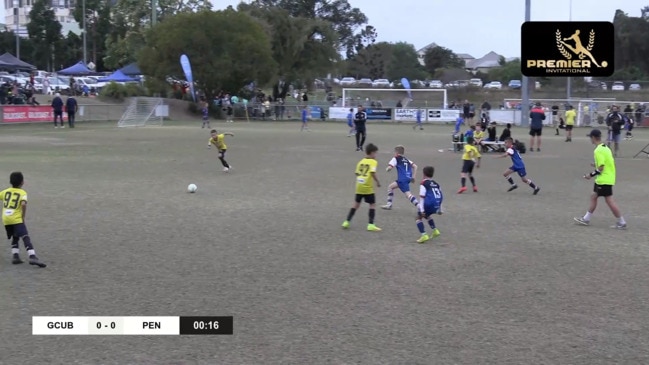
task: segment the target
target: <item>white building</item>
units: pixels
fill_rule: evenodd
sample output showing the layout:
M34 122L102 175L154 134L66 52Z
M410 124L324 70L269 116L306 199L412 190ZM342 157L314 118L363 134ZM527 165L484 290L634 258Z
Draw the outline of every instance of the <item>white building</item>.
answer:
M23 37L28 37L27 26L29 22L29 13L35 0L4 0L5 18L4 22L7 29L16 32ZM69 31L80 34L81 30L74 18L72 12L76 4L77 0L48 0L55 13L56 18L62 24L62 35L67 35ZM16 26L16 10L17 12L18 26Z

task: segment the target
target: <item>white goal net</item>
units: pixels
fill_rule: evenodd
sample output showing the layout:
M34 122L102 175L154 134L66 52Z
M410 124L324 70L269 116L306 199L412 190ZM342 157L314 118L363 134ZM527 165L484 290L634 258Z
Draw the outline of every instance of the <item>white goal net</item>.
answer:
M150 125L161 126L165 116L168 116L168 106L163 104L163 99L159 98L143 97L137 97L132 99L124 114L122 116L118 122L118 127L141 127Z
M342 91L342 97L343 105L340 107L354 107L360 105L365 107L388 108L422 108L445 109L447 105L447 89L413 89L409 91L402 89L392 89L388 88L382 89L378 88L374 89L366 89L344 88Z

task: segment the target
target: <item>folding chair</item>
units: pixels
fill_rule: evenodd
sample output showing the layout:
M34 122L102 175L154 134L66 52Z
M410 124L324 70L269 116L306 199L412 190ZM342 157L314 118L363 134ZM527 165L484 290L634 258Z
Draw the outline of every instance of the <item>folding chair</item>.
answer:
M647 155L648 158L649 156L649 144L647 144L644 148L637 153L633 158L636 158L643 153Z

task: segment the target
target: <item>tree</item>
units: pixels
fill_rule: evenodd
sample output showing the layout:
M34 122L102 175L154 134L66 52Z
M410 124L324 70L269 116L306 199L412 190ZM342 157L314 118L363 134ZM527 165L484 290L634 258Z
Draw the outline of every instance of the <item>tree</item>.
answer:
M253 0L251 4L254 6L264 8L278 8L287 10L290 16L307 18L312 19L320 19L328 22L332 25L338 36L338 45L340 50L345 50L348 58L355 54L358 45L363 43L366 39L376 39L376 31L372 26L367 26L359 31L359 28L367 24L368 19L362 11L358 8L354 8L349 4L348 0L304 0L300 1L290 0Z
M402 42L392 45L392 56L386 70L388 79L393 80L404 78L404 77L410 80L423 80L427 78L427 72L418 60L418 55L413 44Z
M83 53L83 42L81 37L73 32L69 32L67 36L58 43L57 48L59 50L57 60L57 64L55 65L55 69L61 69L72 65L78 62L82 59Z
M98 71L104 70L104 63L103 59L106 55L106 36L112 32L111 15L112 1L108 0L86 0L85 9L86 9L85 18L85 23L87 35L87 40L90 52L88 55L88 61L94 63ZM83 25L84 15L82 6L75 6L72 14L79 25Z
M389 65L392 61L393 53L393 44L385 42L379 42L361 49L359 52L348 60L348 65L347 74L359 78L369 78L374 79L386 77Z
M14 32L6 29L0 33L0 54L7 52L16 55L16 36ZM31 56L33 53L33 44L30 39L24 39L24 38L20 40L20 57L28 62L31 62Z
M110 34L105 39L106 53L103 60L107 68L116 69L136 60L138 51L145 46L144 34L147 27L151 25L151 0L118 0L116 4L112 9L112 28ZM197 12L211 9L211 3L207 0L157 0L157 15L156 20L162 22L176 14ZM183 26L173 32L182 32Z
M620 10L617 10L613 21L615 28L615 38L614 42L615 46L614 52L615 56L615 66L616 70L627 69L633 67L637 67L644 73L649 73L649 46L645 40L649 35L649 25L647 8L641 10L641 17L631 17Z
M509 62L506 62L502 65L489 71L489 81L500 81L506 83L512 80L522 80L521 66L520 59L515 59Z
M62 38L61 33L62 26L57 20L54 12L46 0L36 0L33 4L32 10L29 13L30 21L27 25L27 29L29 38L33 43L33 48L32 61L37 67L52 70L55 60L55 46L58 45Z
M256 20L244 13L230 10L215 12L207 11L196 13L185 13L170 17L150 29L146 35L146 45L138 58L138 63L144 75L163 82L169 75L183 75L179 60L181 54L187 54L192 64L192 70L198 88L203 89L209 97L213 90L237 91L253 81L264 85L276 72L277 67L273 59L269 38L264 29Z
M425 69L432 75L434 75L437 69L443 68L447 69L460 68L464 68L465 62L452 51L444 47L437 46L429 48L425 51L424 58Z
M259 21L270 36L271 46L273 53L273 57L277 64L279 73L286 81L299 80L308 81L318 76L325 74L330 71L334 61L340 58L336 50L337 35L329 22L318 19L291 16L287 10L279 8L263 8L241 3L238 9L249 14Z

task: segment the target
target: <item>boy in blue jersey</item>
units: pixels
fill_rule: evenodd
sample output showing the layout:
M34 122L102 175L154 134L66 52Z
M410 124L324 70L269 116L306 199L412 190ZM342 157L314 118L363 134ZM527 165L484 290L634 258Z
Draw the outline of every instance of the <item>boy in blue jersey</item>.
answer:
M302 111L301 112L301 119L302 123L301 130L302 131L306 130L309 131L308 124L308 106L304 106Z
M348 135L348 137L354 136L355 134L355 126L353 121L354 117L353 108L351 109L349 109L349 113L347 115L347 124L350 129Z
M458 117L456 120L454 132L454 134L459 134L461 130L461 126L464 124L464 120L462 117Z
M209 107L207 101L203 100L202 104L202 128L205 128L206 125L208 129L209 127L210 129L210 125L208 117L209 117Z
M414 180L414 176L416 176L417 169L417 165L404 156L405 150L404 146L398 146L394 148L395 156L390 161L386 170L388 172L395 168L397 169L397 180L389 185L388 189L387 204L381 207L383 209L388 210L392 209L394 191L397 187L402 191L413 205L417 206L418 203L416 198L410 191L410 185Z
M420 130L423 130L422 119L422 111L421 109L417 109L416 114L416 124L413 126L413 130L415 130L418 126Z
M516 172L521 177L522 181L530 186L533 190L533 194L537 195L541 188L535 184L532 180L527 177L525 165L520 154L517 150L514 145L513 139L511 137L505 139L505 143L506 153L495 158L503 158L510 157L513 164L503 175L510 184L509 192L518 188L512 177L510 175Z
M440 231L436 227L434 220L431 216L434 214L442 215L442 209L443 195L439 184L432 179L434 172L434 167L430 166L423 167L424 180L421 182L419 196L420 194L420 201L418 205L418 214L416 222L421 237L415 242L423 243L440 235ZM427 220L429 225L432 230L432 234L429 236L426 232L424 223L424 219Z

